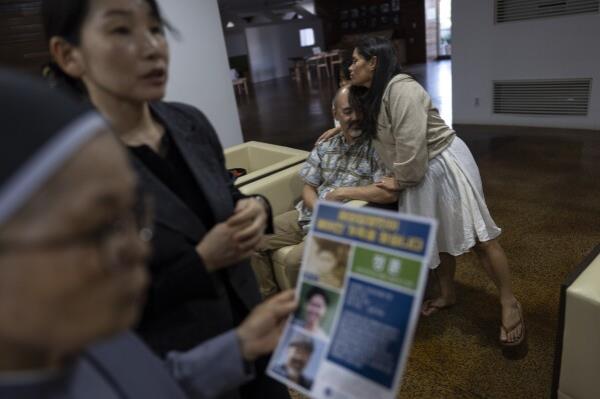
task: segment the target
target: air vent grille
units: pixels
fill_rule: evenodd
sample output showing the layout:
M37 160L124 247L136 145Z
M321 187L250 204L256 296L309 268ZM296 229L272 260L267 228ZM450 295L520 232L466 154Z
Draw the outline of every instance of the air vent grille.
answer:
M587 116L591 90L591 79L562 79L560 80L530 80L508 81L495 81L493 89L493 105L494 113L499 114L559 115Z
M540 18L578 14L585 13L598 13L600 10L600 0L496 0L496 23L499 23Z

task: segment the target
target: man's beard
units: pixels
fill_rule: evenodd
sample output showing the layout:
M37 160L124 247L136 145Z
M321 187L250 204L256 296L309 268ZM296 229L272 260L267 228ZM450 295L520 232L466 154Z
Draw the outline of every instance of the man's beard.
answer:
M348 133L352 138L356 138L360 136L362 133L362 131L355 127L350 129L349 129Z
M346 131L349 136L353 138L355 138L359 137L362 133L360 129L360 125L358 122L354 121L347 126Z

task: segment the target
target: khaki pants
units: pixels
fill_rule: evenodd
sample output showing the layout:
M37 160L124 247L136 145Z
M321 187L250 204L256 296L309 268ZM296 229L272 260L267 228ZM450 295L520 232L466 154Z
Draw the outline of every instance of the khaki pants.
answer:
M251 258L251 264L256 275L263 298L267 298L272 295L283 289L295 287L303 255L305 234L298 222L299 214L297 210L292 210L279 215L274 218L274 234L266 236L260 245L257 251ZM286 255L284 262L284 270L291 287L280 287L276 280L271 255L273 251L291 245L295 247Z

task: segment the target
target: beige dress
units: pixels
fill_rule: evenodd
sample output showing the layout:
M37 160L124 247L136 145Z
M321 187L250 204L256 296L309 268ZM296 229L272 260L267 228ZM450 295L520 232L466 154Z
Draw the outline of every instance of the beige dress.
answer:
M374 144L384 163L393 173L402 190L399 201L399 212L435 218L438 222L438 230L429 267L434 268L440 264L439 252L445 252L455 256L467 252L479 241L487 241L497 237L501 232L493 220L486 205L478 168L467 146L443 120L433 106L429 94L409 75L399 74L390 81L384 93L378 121L378 132Z

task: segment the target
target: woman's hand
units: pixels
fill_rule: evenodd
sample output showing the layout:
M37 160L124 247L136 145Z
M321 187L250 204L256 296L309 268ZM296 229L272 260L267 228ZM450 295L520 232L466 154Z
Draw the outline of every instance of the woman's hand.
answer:
M229 226L226 222L216 224L202 239L201 242L197 245L196 250L202 259L206 269L210 272L224 268L252 255L252 251L243 251L232 238L237 230Z
M248 361L252 361L262 355L272 352L276 346L281 334L287 318L297 307L297 303L294 298L294 290L288 290L274 296L255 307L248 317L243 321L236 331L240 344L243 358Z
M260 241L264 234L266 228L268 215L266 207L263 201L256 198L245 198L238 201L233 215L226 222L230 227L236 230L233 239L237 242L239 247L245 250L253 250Z
M319 137L316 142L315 145L327 140L341 132L341 127L335 127L333 128L328 130L320 136Z
M264 205L255 198L246 198L238 201L233 215L226 221L215 225L204 237L197 247L197 251L202 258L207 269L213 271L229 266L251 256L263 237L267 219L267 213Z
M384 177L379 181L375 183L377 187L391 191L401 191L401 189L398 184L394 177Z

